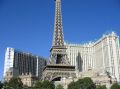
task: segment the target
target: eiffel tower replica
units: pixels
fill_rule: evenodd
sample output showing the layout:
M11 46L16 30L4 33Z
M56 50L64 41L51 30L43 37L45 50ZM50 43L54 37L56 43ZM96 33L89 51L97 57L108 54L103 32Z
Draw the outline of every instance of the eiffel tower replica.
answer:
M50 62L45 68L43 71L43 80L56 81L60 81L62 77L63 78L71 78L69 77L73 78L76 77L75 70L75 66L71 66L68 59L66 51L67 48L66 47L64 44L64 39L62 26L62 22L61 7L61 0L55 0L56 7L55 10L55 18L54 29L53 40L52 47L50 51Z

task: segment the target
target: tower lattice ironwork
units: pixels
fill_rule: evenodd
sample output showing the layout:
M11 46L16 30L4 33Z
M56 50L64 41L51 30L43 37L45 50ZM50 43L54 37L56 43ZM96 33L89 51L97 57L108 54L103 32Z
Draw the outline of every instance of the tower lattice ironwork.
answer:
M66 50L66 48L64 44L64 37L63 32L62 21L61 6L61 0L55 0L56 4L55 12L55 16L54 31L53 38L53 42L51 50L50 49L51 54L50 58L52 62L50 63L57 64L69 64L67 55Z
M64 39L62 25L62 21L61 6L61 0L55 0L56 7L55 10L55 18L54 29L53 40L52 47L50 51L50 62L45 68L43 71L43 75L42 79L44 80L55 81L61 80L61 78L67 78L72 77L72 78L76 77L75 70L75 66L71 66L68 61L68 59L66 51L67 49L65 45L64 44Z

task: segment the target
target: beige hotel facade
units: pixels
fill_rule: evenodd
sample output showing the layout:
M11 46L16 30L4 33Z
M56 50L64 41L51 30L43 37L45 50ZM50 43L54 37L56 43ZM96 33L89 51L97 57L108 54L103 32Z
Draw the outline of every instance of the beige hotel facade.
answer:
M76 68L76 74L77 72L79 77L79 73L82 72L88 71L90 69L97 71L100 73L105 74L107 71L110 75L110 76L118 81L119 81L120 77L120 54L119 50L120 52L119 43L119 37L115 32L111 32L111 33L103 35L98 41L94 42L90 42L86 44L75 44L65 43L65 44L67 48L67 52L70 64L75 66Z

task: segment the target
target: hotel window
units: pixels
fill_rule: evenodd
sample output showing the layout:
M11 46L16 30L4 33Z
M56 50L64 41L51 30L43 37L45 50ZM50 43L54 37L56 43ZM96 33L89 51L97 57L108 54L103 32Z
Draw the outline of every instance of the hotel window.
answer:
M10 72L10 75L12 75L12 72Z

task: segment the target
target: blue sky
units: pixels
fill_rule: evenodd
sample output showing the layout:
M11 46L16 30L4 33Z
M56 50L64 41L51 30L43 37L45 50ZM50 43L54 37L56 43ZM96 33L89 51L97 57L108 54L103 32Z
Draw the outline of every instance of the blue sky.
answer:
M4 58L6 47L11 47L35 54L45 57L49 57L49 50L51 46L53 30L54 18L54 0L0 0L0 79L2 79L4 62ZM63 22L64 36L66 41L74 43L82 43L97 39L99 39L103 34L112 30L115 31L120 37L120 0L62 0L62 12Z

